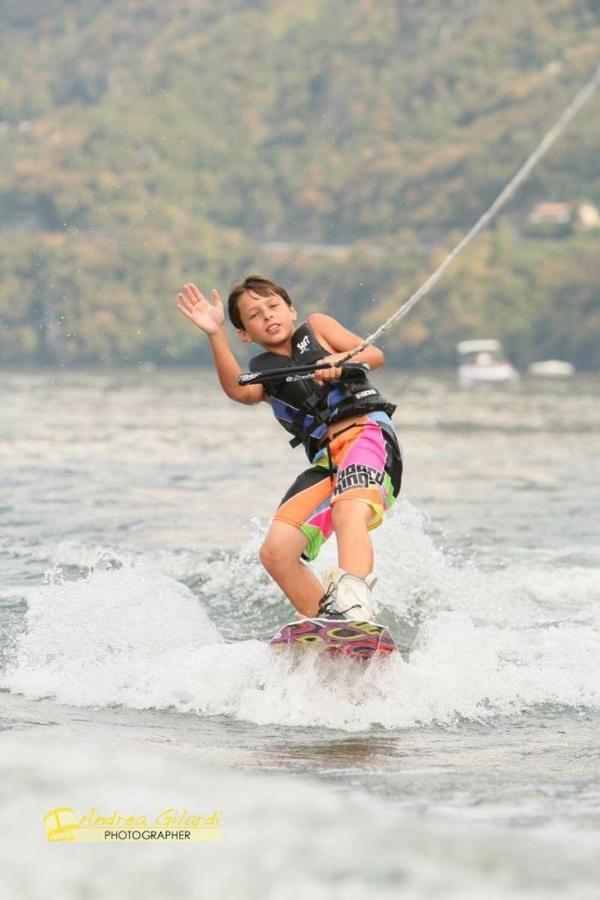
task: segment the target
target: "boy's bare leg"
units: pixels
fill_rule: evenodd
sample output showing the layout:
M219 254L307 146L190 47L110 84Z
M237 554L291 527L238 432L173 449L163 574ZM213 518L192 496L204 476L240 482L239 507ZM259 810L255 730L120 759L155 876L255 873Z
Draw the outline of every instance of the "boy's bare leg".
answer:
M333 526L336 534L338 549L338 563L340 568L349 573L364 578L373 571L374 561L374 555L372 545L366 525L373 516L373 511L370 506L361 500L348 499L338 499L332 506Z
M304 616L316 616L318 612L319 602L324 592L323 586L311 569L299 559L307 544L307 537L295 526L281 521L273 521L261 548L260 553L261 562L297 610Z

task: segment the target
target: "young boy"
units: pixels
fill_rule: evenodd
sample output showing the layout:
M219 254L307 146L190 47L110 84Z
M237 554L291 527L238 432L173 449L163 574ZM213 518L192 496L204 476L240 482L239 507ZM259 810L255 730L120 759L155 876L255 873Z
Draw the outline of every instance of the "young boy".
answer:
M213 290L211 303L194 284L186 284L179 293L177 308L208 336L219 380L227 396L243 404L269 403L278 421L294 436L290 444L303 443L311 464L296 480L281 501L259 553L263 565L302 616L372 621L373 551L368 532L382 523L384 510L390 507L399 493L402 470L401 452L391 419L395 407L383 398L363 374L348 376L335 364L362 340L328 315L313 313L297 328L297 313L285 288L260 276L250 276L232 289L228 301L229 317L243 343L256 342L265 351L252 359L249 370L257 372L307 363L330 362L333 368L316 371L312 379L240 386L237 379L242 372L228 344L224 323L224 307L218 292ZM327 591L304 560L315 560L324 541L336 531L339 568L324 578ZM384 365L384 353L371 345L351 360L366 363L374 370Z

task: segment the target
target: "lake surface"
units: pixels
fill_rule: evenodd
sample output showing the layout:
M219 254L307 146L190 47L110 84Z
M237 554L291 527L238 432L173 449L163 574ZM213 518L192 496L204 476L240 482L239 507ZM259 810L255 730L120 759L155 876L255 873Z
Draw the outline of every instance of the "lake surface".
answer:
M224 398L211 371L1 372L0 379L0 744L3 844L0 854L0 892L3 897L180 897L316 898L598 898L600 867L600 376L582 376L564 380L525 379L514 389L459 391L453 374L382 372L373 380L399 406L394 417L406 458L403 492L383 527L374 532L379 615L397 638L403 654L364 665L306 654L300 660L272 652L265 640L294 615L261 568L256 554L273 509L305 462L301 448L293 451L266 406L246 408ZM172 807L223 813L220 844L56 847L44 840L43 815L54 806L137 813ZM316 564L317 571L336 562L331 541Z

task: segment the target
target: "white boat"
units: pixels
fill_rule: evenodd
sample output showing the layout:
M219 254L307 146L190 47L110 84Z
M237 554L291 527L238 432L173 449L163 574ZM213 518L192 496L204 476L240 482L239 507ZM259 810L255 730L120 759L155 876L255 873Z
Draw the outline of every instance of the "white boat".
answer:
M459 357L458 375L461 386L469 386L479 384L497 384L515 382L519 377L518 372L504 356L501 343L495 339L482 339L461 341L457 346Z
M531 363L528 368L528 373L535 376L546 377L568 377L573 375L575 371L574 365L568 362L560 360L551 359Z

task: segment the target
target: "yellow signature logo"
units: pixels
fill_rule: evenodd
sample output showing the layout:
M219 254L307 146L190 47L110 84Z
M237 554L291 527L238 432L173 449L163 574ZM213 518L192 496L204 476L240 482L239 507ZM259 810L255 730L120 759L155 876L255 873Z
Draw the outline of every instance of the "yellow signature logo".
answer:
M185 809L168 808L161 811L153 817L127 815L123 817L117 809L109 815L100 815L94 806L81 816L77 815L74 809L69 807L56 807L44 815L44 824L47 840L51 842L140 842L153 841L212 842L220 839L221 812L217 809L209 816L194 815Z

